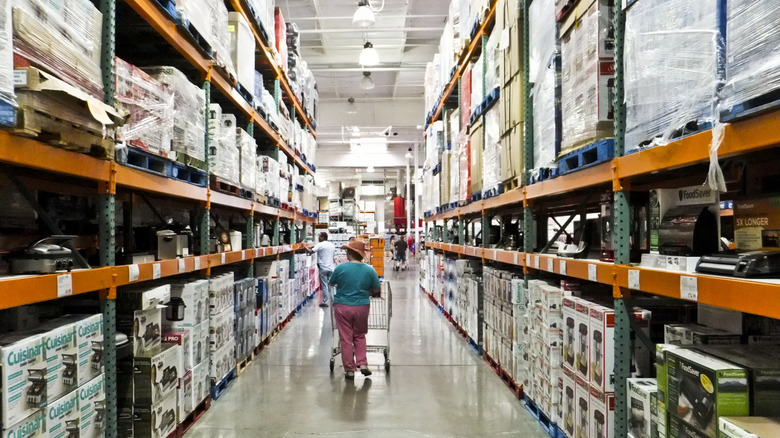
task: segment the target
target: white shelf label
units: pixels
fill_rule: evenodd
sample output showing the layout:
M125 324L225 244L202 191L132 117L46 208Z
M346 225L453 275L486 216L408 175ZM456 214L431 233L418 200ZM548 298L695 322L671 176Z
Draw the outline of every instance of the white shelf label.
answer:
M567 264L566 260L560 260L559 266L560 272L560 274L565 275L567 275Z
M196 257L194 260L194 270L196 270L196 271L201 269L201 261L200 257Z
M140 273L139 266L136 264L131 264L133 265L129 265L129 270L128 268L129 276L129 282L133 282L138 280L139 278Z
M259 258L260 256L261 251L258 247L258 249L255 249L255 258Z
M629 289L638 290L640 289L640 271L638 270L629 270L628 273L628 287Z
M697 277L681 276L680 279L680 295L681 299L683 299L698 302L698 290Z
M588 267L588 280L593 282L597 282L598 281L597 270L597 265L593 264L589 264Z
M154 265L153 263L153 279L159 279L161 276L161 266L159 263L155 263Z
M552 258L548 258L550 259L547 259L547 271L552 272L554 272L554 261Z
M541 269L540 268L540 258L539 256L535 256L534 261L534 268L537 270Z
M515 265L519 265L519 253L515 253L514 256L514 263Z
M224 253L221 253L221 263L222 265L226 264L226 253L222 252Z
M532 256L531 254L527 254L526 257L526 266L530 267L532 265L531 260L532 260Z
M186 270L186 262L184 258L180 258L178 261L178 272L180 273L184 273Z
M242 261L246 259L246 252L242 250L241 253L241 257Z
M66 274L62 274L57 277L57 297L63 297L73 295L72 276L71 272Z

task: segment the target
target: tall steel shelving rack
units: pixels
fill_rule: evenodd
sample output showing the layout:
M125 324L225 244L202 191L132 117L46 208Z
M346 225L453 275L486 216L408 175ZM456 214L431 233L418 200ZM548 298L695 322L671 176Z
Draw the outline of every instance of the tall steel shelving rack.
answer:
M108 161L51 146L35 140L0 131L0 163L13 169L27 169L77 180L84 184L97 186L98 241L100 266L69 273L19 277L0 279L0 310L57 299L63 296L99 292L100 304L104 319L104 352L106 396L106 438L117 437L117 389L116 310L117 288L131 283L129 265L117 266L115 258L116 240L116 197L118 189L136 190L198 204L200 223L200 255L180 259L138 264L138 279L131 284L188 273L194 273L209 276L213 267L245 263L247 272L251 275L254 258L290 256L305 246L300 241L309 235L315 219L292 211L271 207L252 201L119 165L114 160ZM305 173L313 174L313 169L300 154L293 150L241 95L228 77L183 34L155 0L123 0L201 74L203 91L208 105L213 87L235 106L248 121L247 130L251 136L256 128ZM274 220L272 246L209 255L208 245L211 205L241 212L247 220L246 233L248 243L253 241L255 215ZM316 139L315 125L293 92L283 70L274 62L271 52L246 4L240 0L230 0L229 4L247 20L255 37L257 46L256 61L258 70L270 73L274 78L276 104L283 100L291 107L292 118L301 120ZM103 16L101 66L106 104L114 105L114 90L117 0L100 0L98 7ZM280 244L280 220L291 221L292 244ZM70 276L71 288L64 295L59 283L63 275ZM208 131L208 107L203 112ZM207 131L205 135L206 152L210 145ZM294 224L301 224L301 229L295 229ZM206 172L209 165L206 153Z
M627 311L637 302L632 300L632 290L675 299L682 299L772 318L780 318L780 284L764 281L712 276L642 268L629 265L629 192L632 180L656 174L668 174L678 169L709 162L712 136L710 131L701 132L676 140L665 146L625 155L624 139L626 120L623 64L625 16L621 1L614 0L614 24L615 30L614 159L587 169L532 184L529 171L524 172L523 186L500 195L426 217L426 247L448 253L522 267L527 282L537 271L601 283L612 287L615 311L615 436L625 436L628 429L628 416L626 379L630 377L632 322ZM547 200L594 187L610 188L614 195L614 263L563 258L533 253L534 207L542 206ZM717 152L719 160L778 147L780 143L780 110L775 109L761 115L726 125L724 139ZM489 238L483 235L483 247L464 245L466 218L481 218L484 232L486 223L503 211L522 211L525 238L522 252L488 248ZM524 169L533 169L533 104L529 79L529 6L533 0L522 0L523 47L521 47L524 70ZM473 45L464 50L454 75L438 103L430 122L439 119L468 63L478 56ZM475 39L485 37L492 27L495 16L496 1L490 1L491 7ZM450 220L455 222L457 242L450 242L447 227ZM696 287L692 290L682 284L691 285L691 278ZM436 228L441 223L443 232Z

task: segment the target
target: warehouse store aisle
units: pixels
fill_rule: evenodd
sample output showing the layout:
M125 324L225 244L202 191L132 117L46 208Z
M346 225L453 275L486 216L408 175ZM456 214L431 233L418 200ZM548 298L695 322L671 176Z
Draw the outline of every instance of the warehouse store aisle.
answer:
M328 367L332 337L330 313L311 304L288 325L194 427L186 438L226 437L296 437L327 436L350 437L491 437L520 436L527 438L548 436L495 374L458 335L419 289L416 271L396 273L388 270L393 292L394 310L391 326L391 374L384 373L381 355L369 355L369 363L374 373L369 379L358 375L354 382L345 381L339 358L334 375L330 375Z

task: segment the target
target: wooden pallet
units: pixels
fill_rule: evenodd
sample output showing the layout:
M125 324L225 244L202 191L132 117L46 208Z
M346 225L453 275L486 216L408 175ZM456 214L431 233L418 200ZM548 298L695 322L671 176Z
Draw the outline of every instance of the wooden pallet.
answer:
M187 166L197 169L205 171L206 167L205 161L192 157L184 153L178 152L177 153L176 161Z
M192 427L205 413L210 407L211 403L211 398L207 396L196 408L181 421L177 428L177 437L180 438L184 436Z
M511 178L503 183L503 184L505 191L509 191L517 188L521 186L522 185L519 177L513 177L515 178Z
M238 361L236 369L238 375L241 375L253 361L253 353L250 353L246 358L239 362Z
M217 191L236 196L241 196L241 191L240 187L224 180L216 175L210 174L210 188Z

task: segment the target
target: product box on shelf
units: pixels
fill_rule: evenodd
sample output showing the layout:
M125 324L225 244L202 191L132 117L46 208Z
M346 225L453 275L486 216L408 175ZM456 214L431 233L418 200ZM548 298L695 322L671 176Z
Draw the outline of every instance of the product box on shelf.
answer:
M612 137L614 113L612 99L614 84L614 31L612 25L612 3L608 0L579 0L574 10L561 25L561 43L562 65L561 81L562 87L561 99L563 130L561 154L571 152L597 139Z
M159 347L161 343L162 329L162 313L161 309L155 308L135 311L131 313L117 313L117 329L126 334L132 345L132 350L134 355L138 355L150 352Z
M79 352L75 327L73 323L54 322L55 327L50 329L49 325L44 325L42 334L43 338L47 368L47 379L46 401L51 402L73 391L79 384L78 372Z
M134 402L136 406L145 405L152 405L171 395L175 396L179 383L179 379L184 373L182 364L181 349L179 345L165 343L158 352L141 355L134 358Z
M589 430L589 437L593 437L614 438L614 418L615 400L614 393L610 392L605 392L595 386L591 386L590 407Z
M79 419L80 419L79 400L79 394L78 390L73 390L56 401L48 404L46 410L47 414L46 421L46 431L50 438L62 438L66 437L79 436L80 432Z
M565 366L563 367L562 414L562 422L561 427L568 438L575 438L576 397L575 396L577 389L574 370Z
M233 308L233 298L234 274L231 272L211 279L209 286L209 295L208 300L210 315L216 315L223 312L224 310Z
M164 325L171 328L177 329L185 327L193 327L199 325L207 318L209 313L208 304L208 298L209 280L198 280L171 284L171 299L177 298L182 300L184 305L184 314L181 321L171 321L166 318Z
M134 437L141 438L156 438L167 437L176 429L177 423L178 402L176 392L174 391L156 404L151 406L136 407L134 411Z
M192 339L191 342L192 346L193 364L196 365L208 360L209 344L209 328L210 324L209 321L205 321L192 329L191 334Z
M209 373L210 365L209 359L195 366L192 371L192 380L193 394L191 410L193 410L204 400L209 396L211 384Z
M776 230L780 230L780 197L761 197L763 198L741 199L734 202L734 234L736 249L741 250L780 250L780 233Z
M482 118L478 118L476 122L471 126L469 134L470 150L470 168L471 182L469 188L469 194L474 194L481 193L483 186L483 168L482 157L484 141L484 134Z
M194 410L193 399L193 370L189 370L181 379L181 384L178 393L178 408L177 417L180 423L184 419Z
M179 345L182 358L182 366L184 371L191 370L195 363L193 344L193 339L195 335L195 331L193 327L192 329L183 329L166 331L163 335L163 343Z
M780 427L780 418L774 417L770 418L766 417L721 417L719 425L720 438L767 438L776 436Z
M628 402L627 406L629 411L628 438L651 438L651 423L652 417L651 410L655 406L657 409L657 398L652 397L657 394L658 389L656 379L644 378L629 378L627 383L628 385Z
M103 373L104 366L103 353L103 318L102 314L97 314L93 315L67 315L62 319L73 320L75 325L78 347L78 384L83 385L95 378Z
M658 429L659 437L663 438L667 436L667 418L668 382L667 359L668 351L680 348L680 346L669 344L656 344L656 354L655 356L656 362L657 393L656 397L658 421Z
M575 407L576 412L575 417L575 437L590 437L591 400L590 385L578 375L575 378Z
M575 360L575 352L579 341L576 306L580 300L576 297L568 296L563 298L562 316L563 318L563 358L564 366L568 367L573 371L576 365Z
M2 375L2 390L0 394L2 401L1 419L3 428L8 428L40 410L47 403L47 367L45 359L45 347L43 335L38 334L13 333L0 337L0 371Z
M170 302L171 296L171 286L167 284L152 287L148 286L134 286L122 289L118 296L118 312L125 312L150 309L165 305Z
M39 409L35 413L30 415L16 423L7 427L3 426L1 429L4 437L15 438L44 438L49 436L45 426L46 425L45 420L46 414L43 409Z
M231 339L220 348L212 353L210 359L210 367L209 376L213 385L220 381L234 368L236 363L235 358L235 341Z
M579 300L575 306L576 315L575 324L576 324L575 333L577 340L575 344L575 365L574 369L579 377L583 378L586 382L590 382L590 374L589 370L590 360L591 336L590 327L590 307L594 304L584 300Z
M255 89L255 39L253 34L249 25L239 12L230 12L228 18L228 31L230 35L230 55L237 74L237 80L247 93L253 94Z
M80 438L98 438L104 436L106 427L106 400L104 376L101 375L83 385L78 389L79 397L80 423Z
M209 350L213 352L221 348L226 342L234 337L234 332L235 314L232 309L227 309L217 315L212 315L209 321Z
M742 335L726 332L722 330L697 324L668 324L664 326L664 343L687 346L694 345L712 345L735 344L741 344L744 338Z
M706 354L691 350L678 349L668 351L666 356L668 377L668 395L667 410L669 417L669 437L673 438L685 436L685 430L692 429L701 435L716 438L719 416L748 416L750 409L750 393L747 370L741 367Z

